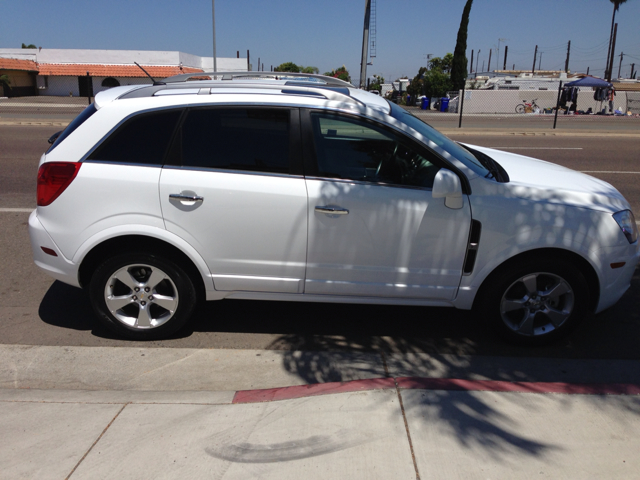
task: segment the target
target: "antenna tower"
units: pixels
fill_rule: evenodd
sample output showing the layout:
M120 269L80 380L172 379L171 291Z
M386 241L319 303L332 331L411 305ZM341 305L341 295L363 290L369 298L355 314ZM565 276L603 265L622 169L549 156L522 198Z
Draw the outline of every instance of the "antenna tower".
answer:
M369 55L370 58L376 58L376 0L371 0L370 22L369 27L370 42Z

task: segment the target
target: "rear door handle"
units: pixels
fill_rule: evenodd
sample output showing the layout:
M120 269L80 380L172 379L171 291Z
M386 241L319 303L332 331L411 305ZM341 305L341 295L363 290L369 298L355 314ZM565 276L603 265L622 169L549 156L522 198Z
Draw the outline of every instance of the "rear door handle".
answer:
M180 193L181 194L170 194L168 198L181 201L196 202L203 202L204 198L200 196L194 195L188 195Z
M330 206L316 206L315 211L319 213L334 215L347 215L349 214L349 210L343 208Z

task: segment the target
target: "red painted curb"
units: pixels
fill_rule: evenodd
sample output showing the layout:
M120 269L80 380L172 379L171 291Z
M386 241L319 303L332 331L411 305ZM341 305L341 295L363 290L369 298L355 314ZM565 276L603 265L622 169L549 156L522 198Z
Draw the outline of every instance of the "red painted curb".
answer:
M378 378L374 379L357 380L348 382L336 382L286 387L269 389L237 391L233 399L232 403L253 403L300 398L320 395L361 391L380 389L391 389L395 388L395 382L393 378Z
M486 380L475 380L408 377L396 378L400 389L418 389L460 391L489 391L494 392L543 393L577 394L622 395L640 395L640 386L631 384L583 384L556 382L517 382Z
M392 389L396 387L396 381L400 389L414 389L456 391L476 391L530 393L545 394L554 393L558 394L603 395L640 395L640 386L632 384L581 384L557 382L517 382L486 380L475 380L411 377L401 377L396 379L392 378L382 378L306 385L267 389L236 391L232 404L266 402L340 393L385 389Z

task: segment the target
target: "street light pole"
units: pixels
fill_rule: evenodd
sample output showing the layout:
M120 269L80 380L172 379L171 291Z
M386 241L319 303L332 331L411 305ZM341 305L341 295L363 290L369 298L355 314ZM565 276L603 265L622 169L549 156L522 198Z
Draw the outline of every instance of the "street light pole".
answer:
M213 71L217 73L217 64L216 45L215 24L215 0L212 0L212 14L213 36Z

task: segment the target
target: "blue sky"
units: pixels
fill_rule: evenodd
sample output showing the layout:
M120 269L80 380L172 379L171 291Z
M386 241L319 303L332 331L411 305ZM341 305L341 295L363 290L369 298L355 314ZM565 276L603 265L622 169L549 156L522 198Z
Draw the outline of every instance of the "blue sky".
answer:
M0 21L0 48L18 48L23 43L33 43L44 48L70 48L148 50L176 50L203 56L213 55L211 0L190 0L186 2L163 0L112 0L108 2L89 2L85 0L49 0L7 1L3 3ZM317 66L322 73L345 64L354 82L358 82L365 0L271 0L215 0L217 55L235 57L237 50L243 58L249 48L255 70L259 57L266 70L285 62ZM481 50L479 66L488 61L489 50L493 48L492 69L496 64L496 49L500 38L500 61L501 67L505 43L509 48L507 66L526 69L532 68L535 45L542 54L541 69L563 69L568 41L571 41L570 70L585 72L588 66L591 74L602 75L606 59L613 5L607 0L475 0L471 12L468 34L467 55ZM377 4L377 56L367 74L381 74L389 81L404 75L413 77L419 68L427 63L426 54L441 56L454 50L458 28L465 0L374 0ZM640 70L640 0L627 0L615 17L619 24L616 55L623 51L622 76L629 75L631 62ZM614 71L617 75L620 57L616 56Z

